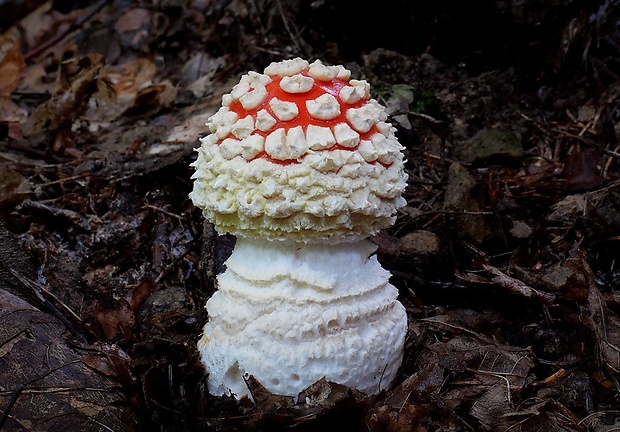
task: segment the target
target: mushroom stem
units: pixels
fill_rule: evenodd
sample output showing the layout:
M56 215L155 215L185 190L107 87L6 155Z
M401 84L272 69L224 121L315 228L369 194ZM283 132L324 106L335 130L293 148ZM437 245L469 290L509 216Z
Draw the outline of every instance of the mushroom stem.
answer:
M401 362L407 323L405 309L397 300L397 289L389 284L390 273L382 268L373 253L377 247L367 240L329 245L284 241L255 240L239 237L233 253L226 263L228 269L218 277L219 289L206 304L210 319L198 344L202 360L207 370L209 391L213 394L234 394L238 399L249 394L242 376L248 372L273 393L293 396L323 377L374 394L388 387L395 377Z

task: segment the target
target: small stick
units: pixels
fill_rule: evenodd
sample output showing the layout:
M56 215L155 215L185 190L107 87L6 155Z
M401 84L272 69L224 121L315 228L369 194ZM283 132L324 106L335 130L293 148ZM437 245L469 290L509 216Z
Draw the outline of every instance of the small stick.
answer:
M73 335L84 341L98 339L95 334L90 331L83 321L72 309L57 298L53 293L34 281L20 274L7 266L4 262L0 261L0 267L11 274L16 279L20 282L22 286L30 290L39 302L59 319ZM77 330L72 321L77 323L85 332L89 338L85 337L85 335ZM62 309L71 318L69 318L59 310ZM60 305L57 308L56 304ZM46 298L49 297L51 301Z
M20 384L14 391L10 399L4 412L0 418L0 430L8 418L13 407L19 397L24 389L24 384Z

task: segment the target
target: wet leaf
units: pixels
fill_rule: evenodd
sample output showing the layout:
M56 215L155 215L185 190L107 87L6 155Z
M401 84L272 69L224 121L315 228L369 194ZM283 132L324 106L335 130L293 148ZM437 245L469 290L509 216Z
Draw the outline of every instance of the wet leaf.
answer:
M105 334L106 340L111 340L119 336L130 334L131 330L135 323L135 316L127 300L123 299L119 299L113 307L104 309L99 311L95 315Z
M131 285L126 287L129 291L125 297L133 312L137 313L143 304L149 297L153 293L157 290L157 286L149 279L143 279L139 284L135 285Z
M567 189L573 191L586 190L590 190L600 185L604 179L600 174L601 168L601 153L595 150L578 148L570 155L565 164L564 174L567 182Z
M108 344L98 343L90 348L96 351L82 357L82 361L88 366L105 376L114 377L123 387L127 394L135 392L137 387L136 379L133 376L130 369L131 368L132 358L116 344Z
M84 365L75 349L67 344L64 336L65 328L58 320L38 310L0 288L0 383L0 406L4 409L10 408L9 416L0 416L5 422L4 427L8 430L63 430L69 432L78 432L91 429L94 423L110 430L135 430L135 421L127 408L127 403L114 376L104 377Z

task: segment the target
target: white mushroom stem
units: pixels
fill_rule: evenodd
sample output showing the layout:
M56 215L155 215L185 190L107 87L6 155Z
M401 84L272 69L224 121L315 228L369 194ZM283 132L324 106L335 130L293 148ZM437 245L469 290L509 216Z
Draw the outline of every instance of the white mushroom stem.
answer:
M218 277L219 289L206 304L210 319L198 344L202 360L208 372L208 390L215 395L232 394L239 398L249 394L243 376L250 373L273 393L293 396L323 377L374 394L388 387L393 381L401 362L407 323L405 309L397 300L397 289L389 284L390 273L382 268L373 253L376 247L366 240L330 245L238 238L234 252L226 263L228 269Z

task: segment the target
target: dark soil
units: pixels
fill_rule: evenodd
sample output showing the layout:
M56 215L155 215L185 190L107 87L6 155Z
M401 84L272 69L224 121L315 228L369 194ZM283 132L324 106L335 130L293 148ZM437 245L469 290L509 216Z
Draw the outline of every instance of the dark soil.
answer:
M620 431L620 2L614 0L508 0L472 2L454 1L228 1L0 1L0 166L0 431L197 431L266 430L403 431ZM296 56L347 66L356 78L371 81L374 97L388 107L406 153L409 184L396 226L375 236L380 262L391 271L411 321L402 372L393 389L372 397L324 380L314 384L296 402L263 390L258 382L249 381L256 403L208 396L195 344L207 317L204 306L234 239L217 236L188 198L196 140L207 132L204 123L243 72Z

